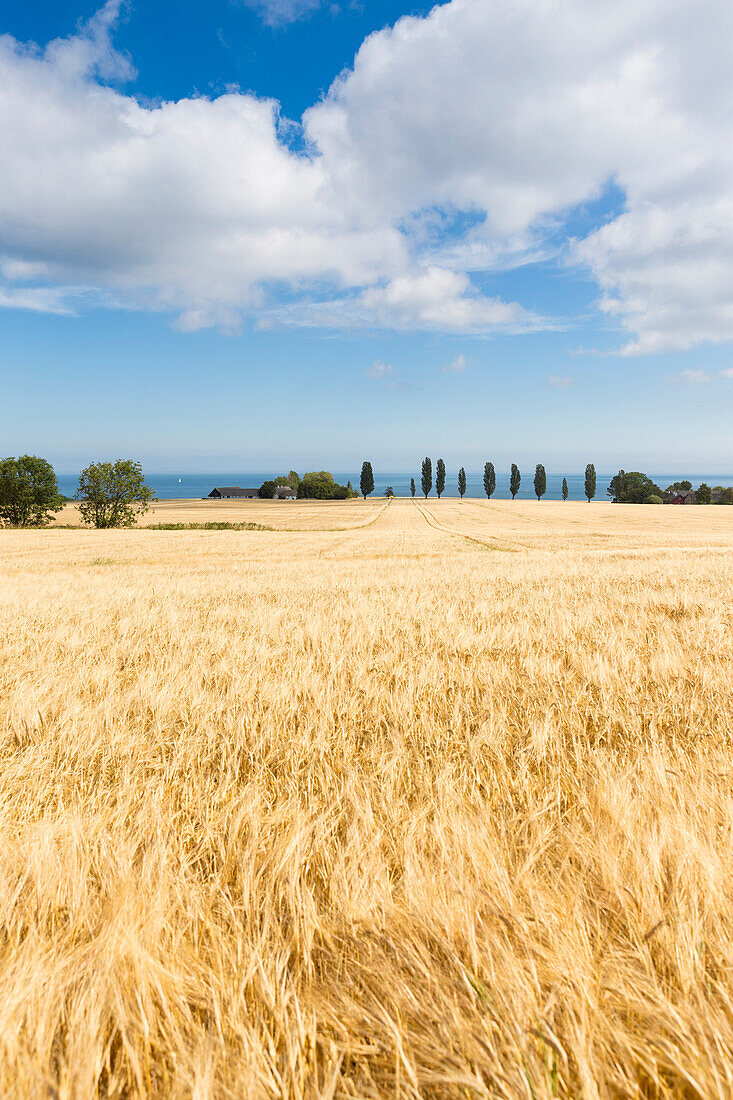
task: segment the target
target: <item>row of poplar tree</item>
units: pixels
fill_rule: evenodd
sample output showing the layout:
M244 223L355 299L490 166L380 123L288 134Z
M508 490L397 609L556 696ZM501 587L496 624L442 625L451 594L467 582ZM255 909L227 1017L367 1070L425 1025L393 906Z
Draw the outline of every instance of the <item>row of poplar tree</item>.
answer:
M421 488L426 500L433 488L433 478L432 461L428 456L422 460L421 475ZM371 462L363 462L360 480L360 490L365 499L374 489L374 480ZM584 492L589 503L596 494L596 472L594 464L588 463L585 472ZM534 489L538 502L545 495L547 487L545 465L537 464L535 468ZM494 464L486 461L484 468L483 483L487 498L491 498L496 488L496 476ZM436 465L435 487L436 493L439 499L445 490L446 470L444 460L439 458ZM517 465L513 463L510 470L510 490L513 500L516 496L521 486L521 474ZM465 495L467 484L465 468L461 467L458 473L458 488L461 499ZM562 498L567 501L568 495L567 480L564 476L562 483ZM416 495L416 486L415 479L411 477L410 488L412 498Z

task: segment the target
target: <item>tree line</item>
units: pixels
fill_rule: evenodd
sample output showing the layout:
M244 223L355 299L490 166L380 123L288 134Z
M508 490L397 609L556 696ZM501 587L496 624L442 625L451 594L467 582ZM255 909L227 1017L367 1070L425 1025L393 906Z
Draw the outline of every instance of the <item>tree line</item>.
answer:
M286 487L295 491L297 499L342 500L357 497L358 493L354 490L350 480L346 486L339 485L329 471L319 471L305 472L302 479L296 471L291 470L287 476L281 476L271 480L267 480L258 488L258 496L262 499L275 499L279 487Z
M145 481L140 463L126 458L112 462L91 462L80 474L74 500L78 502L82 523L98 528L113 528L133 526L139 515L147 511L155 497L152 489ZM57 479L53 466L46 460L38 456L25 455L0 459L0 521L5 525L22 527L43 526L69 501L59 493Z
M628 503L662 504L666 501L680 499L699 505L721 504L726 505L733 504L733 487L715 486L711 488L706 482L702 482L695 491L690 480L677 481L662 489L645 474L641 472L620 470L611 481L607 491L613 502Z
M689 480L676 481L663 490L644 473L637 471L626 471L622 469L610 480L607 493L613 503L633 503L660 504L671 501L680 494L696 504L733 504L733 487L709 486L704 482L694 491ZM431 457L424 457L421 467L420 486L426 500L434 488L438 499L444 494L446 481L446 467L443 458L437 459L434 480ZM584 477L584 494L589 504L597 495L597 475L594 463L587 463ZM539 463L534 467L533 490L539 502L547 492L547 477L544 465ZM486 461L483 473L483 486L487 498L491 499L496 489L496 471L493 462ZM364 499L374 490L374 480L371 462L364 462L360 487ZM512 499L516 498L521 486L521 471L516 463L511 463L509 478L509 487ZM467 483L465 467L460 467L457 477L457 486L461 499L465 495ZM567 478L563 476L561 489L562 501L567 501L569 494ZM410 495L415 498L417 490L415 477L410 478ZM395 496L394 491L390 485L385 496Z
M423 495L427 499L433 488L433 469L431 457L426 457L422 460L420 482ZM360 489L364 499L374 491L374 478L371 462L365 461L362 466ZM483 479L484 492L489 500L496 490L496 472L493 462L487 461L484 466ZM546 468L541 464L536 464L533 485L538 502L544 496L547 490ZM590 463L586 467L585 474L584 491L589 503L595 497L597 477L594 464ZM435 491L439 500L445 490L446 478L446 467L443 459L439 458L436 463L435 476ZM513 463L510 470L510 490L513 500L521 487L521 473L518 466ZM457 477L457 485L460 498L464 497L467 487L467 478L465 467L460 467ZM564 476L562 484L562 495L564 501L568 499L568 487L567 480ZM410 479L410 492L413 499L416 494L415 477ZM384 495L395 496L390 485Z
M77 502L82 523L98 528L131 527L156 498L151 487L146 483L140 463L130 459L119 459L113 462L91 462L81 473L73 500ZM0 459L0 524L20 527L43 526L70 501L59 493L57 479L52 465L40 456L24 455ZM693 492L690 481L677 481L663 490L642 472L621 470L611 480L607 492L613 502L659 504L688 493L696 504L733 504L733 487L709 486L704 482ZM307 472L302 478L293 470L288 475L264 482L258 493L264 499L275 497L278 486L290 486L300 499L348 499L357 495L350 482L345 486L338 485L330 472L324 471ZM434 483L432 459L425 456L421 466L420 485L425 499L434 489L439 499L445 493L446 467L442 457L436 462ZM374 474L371 462L362 463L359 487L364 500L375 490ZM546 467L537 463L532 486L538 501L547 493ZM590 463L585 468L584 493L589 503L596 495L597 478L594 464ZM492 462L486 461L483 473L483 488L490 500L496 489L496 471ZM512 499L516 498L521 485L521 472L514 462L510 469L509 485ZM459 496L464 497L467 487L466 470L461 466L456 477ZM565 476L562 481L562 500L568 500L568 485ZM417 487L414 476L410 482L410 495L415 498ZM394 490L388 485L385 496L395 496Z
M145 480L140 462L123 458L112 462L91 462L80 474L74 498L66 498L59 493L57 478L51 463L39 456L24 455L0 459L0 524L17 527L45 526L71 500L77 502L82 523L101 529L134 526L139 516L145 513L156 498L152 489ZM257 492L261 499L270 499L276 496L278 487L286 486L295 490L298 499L336 500L350 499L358 495L349 481L346 486L339 485L329 471L306 472L302 478L292 469L289 474L263 483Z

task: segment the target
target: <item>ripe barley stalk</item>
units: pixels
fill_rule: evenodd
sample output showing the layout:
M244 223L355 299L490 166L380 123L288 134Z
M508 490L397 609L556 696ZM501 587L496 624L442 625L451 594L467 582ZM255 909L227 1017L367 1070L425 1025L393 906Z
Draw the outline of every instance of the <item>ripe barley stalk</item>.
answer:
M0 531L0 975L0 1095L10 1097L545 1097L724 1097L733 1089L733 801L731 797L733 528L728 509L670 509L433 499L420 506L400 499L384 510L291 505L286 522L302 531ZM252 521L272 527L284 509L256 504ZM201 510L180 508L175 522L197 522ZM494 539L513 553L486 552Z

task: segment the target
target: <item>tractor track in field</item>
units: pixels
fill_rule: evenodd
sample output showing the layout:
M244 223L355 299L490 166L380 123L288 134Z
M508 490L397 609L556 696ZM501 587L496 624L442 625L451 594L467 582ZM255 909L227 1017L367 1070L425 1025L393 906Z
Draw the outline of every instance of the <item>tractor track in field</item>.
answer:
M521 549L532 549L519 543L515 543L493 536L488 536L489 541L485 538L468 534L455 528L448 527L442 523L418 501L413 498L413 503L429 526L442 533L461 538L481 546L485 549L495 552L519 553Z

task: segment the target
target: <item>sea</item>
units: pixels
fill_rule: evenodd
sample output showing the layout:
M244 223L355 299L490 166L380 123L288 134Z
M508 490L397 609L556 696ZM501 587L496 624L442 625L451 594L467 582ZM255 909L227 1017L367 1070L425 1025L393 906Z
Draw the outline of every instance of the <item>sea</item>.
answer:
M215 486L235 486L246 487L259 486L264 481L280 475L281 471L250 472L158 473L146 471L146 479L160 500L205 498ZM389 485L396 495L402 497L410 495L410 478L414 476L417 496L421 495L420 472L384 471L374 468L374 497L383 496ZM702 474L673 472L669 473L652 473L648 475L661 489L678 480L690 480L695 488L703 481L712 486L733 486L733 474ZM570 500L584 500L584 473L556 474L548 471L546 500L562 500L562 476L567 477ZM467 472L467 497L484 497L483 470ZM58 474L59 492L71 498L77 489L78 473ZM509 472L497 470L494 499L510 499ZM533 488L534 469L524 471L517 499L535 499ZM597 473L597 490L596 501L608 500L607 490L614 473ZM333 471L336 482L345 485L349 480L358 490L360 469L348 471ZM448 471L444 497L458 497L457 471Z

